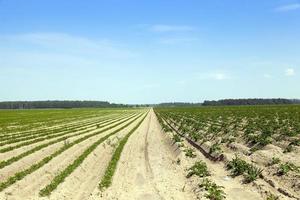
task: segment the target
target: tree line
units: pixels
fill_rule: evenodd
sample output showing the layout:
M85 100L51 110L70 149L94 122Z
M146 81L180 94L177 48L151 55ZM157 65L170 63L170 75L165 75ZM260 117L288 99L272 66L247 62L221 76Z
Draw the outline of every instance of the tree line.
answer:
M200 103L195 103L181 102L170 102L166 103L161 103L153 106L160 107L195 107L203 105Z
M202 105L205 106L217 106L236 105L269 105L286 104L299 104L300 102L300 100L294 99L285 99L281 98L271 99L267 99L256 98L252 99L226 99L214 101L204 101Z
M0 109L34 109L55 108L106 108L125 107L130 107L129 105L123 104L118 104L110 103L106 101L8 101L6 102L0 102Z

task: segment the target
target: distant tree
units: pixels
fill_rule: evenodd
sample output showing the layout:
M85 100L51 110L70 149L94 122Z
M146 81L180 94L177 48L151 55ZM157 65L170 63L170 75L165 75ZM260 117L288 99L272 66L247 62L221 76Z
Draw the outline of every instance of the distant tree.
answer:
M300 103L300 100L294 100L278 98L276 99L260 99L256 98L258 99L227 99L215 101L204 101L203 106L214 106L237 105L267 105L284 104L293 104Z
M129 105L121 104L112 104L108 102L104 101L12 101L10 102L0 102L0 109L32 109L53 108L97 108L116 107L129 107Z

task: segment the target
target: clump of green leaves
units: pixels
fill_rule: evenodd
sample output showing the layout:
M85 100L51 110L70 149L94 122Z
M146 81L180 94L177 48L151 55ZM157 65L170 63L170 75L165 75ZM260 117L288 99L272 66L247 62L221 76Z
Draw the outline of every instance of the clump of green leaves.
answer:
M244 181L245 183L249 183L254 181L263 174L262 173L263 170L257 167L252 164L248 164L248 163L237 156L230 161L229 161L227 165L227 169L231 171L231 174L233 177L241 175L244 175Z
M181 137L177 134L174 134L172 140L173 138L174 143L177 143L178 141L178 143L182 141Z
M201 177L205 177L210 175L210 174L207 167L206 163L202 161L197 161L192 167L188 169L187 179L188 178L189 178L194 175Z
M219 143L216 143L214 144L210 147L209 152L210 154L214 153L218 153L223 151L222 150Z
M248 164L243 160L237 156L234 157L236 158L234 158L230 161L229 161L227 165L227 169L231 171L231 175L235 177L236 176L237 176L241 175L247 171Z
M194 132L193 132L189 134L189 137L195 142L196 142L201 139L202 139L203 136L201 134Z
M211 200L222 200L226 198L225 193L223 190L224 187L220 186L219 186L215 183L208 179L204 179L200 185L199 183L199 187L204 189L204 190L208 192L205 195L205 197Z
M278 167L277 175L279 176L286 175L288 172L293 171L299 172L300 170L300 168L292 163L288 162L280 164L279 169Z
M252 165L248 165L247 171L245 175L244 173L244 181L245 183L249 183L254 181L263 174L262 173L263 170L251 164Z
M267 165L272 166L280 163L280 159L277 157L272 157L272 158L269 164Z
M269 193L266 198L266 200L279 200L279 197L271 193Z
M185 156L192 158L195 158L196 156L196 154L195 154L193 149L189 148L188 148L184 150L185 154Z

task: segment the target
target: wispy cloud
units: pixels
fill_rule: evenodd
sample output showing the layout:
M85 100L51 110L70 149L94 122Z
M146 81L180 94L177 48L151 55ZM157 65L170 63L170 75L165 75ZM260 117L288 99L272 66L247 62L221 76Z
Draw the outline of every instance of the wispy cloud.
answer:
M263 74L263 77L267 79L273 78L272 77L272 75L268 74Z
M274 10L277 12L286 12L300 9L300 3L295 3L293 4L289 4L280 6L275 8Z
M195 42L196 42L200 39L192 37L171 37L169 38L161 38L159 41L160 43L165 44L171 45L178 44L189 44Z
M27 34L9 35L0 35L0 65L7 67L41 67L45 66L58 67L69 67L104 66L108 67L108 63L117 62L120 60L129 59L138 55L109 40L104 39L100 40L60 33L25 33Z
M230 78L227 74L221 73L213 73L212 75L211 73L211 78L215 79L216 80L225 80Z
M199 75L199 78L202 80L215 80L219 81L231 79L231 76L229 74L222 72L212 72L210 73L203 73Z
M63 33L27 33L25 34L14 35L4 36L0 36L0 41L4 42L8 42L14 46L22 45L27 47L28 50L36 49L45 51L53 53L56 52L63 52L68 54L93 55L109 57L116 58L124 58L134 56L134 54L128 50L120 48L120 47L109 40L105 39L100 40L87 38Z
M151 84L147 84L141 86L144 88L151 89L153 88L157 88L161 86L160 85L155 83L153 84L149 83Z
M285 75L288 76L294 76L295 74L295 70L293 68L289 68L285 70Z
M159 24L155 24L157 25L153 25L150 27L150 31L157 32L180 32L193 31L195 28L191 26L183 25L171 25Z

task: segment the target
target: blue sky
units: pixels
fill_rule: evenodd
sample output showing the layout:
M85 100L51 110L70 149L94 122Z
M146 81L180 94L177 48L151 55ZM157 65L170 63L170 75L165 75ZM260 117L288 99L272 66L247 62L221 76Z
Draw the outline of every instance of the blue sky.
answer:
M174 101L197 102L206 100L229 98L268 98L272 97L293 98L300 98L300 0L150 0L63 0L0 0L0 101L15 100L105 100L118 103L153 103Z

